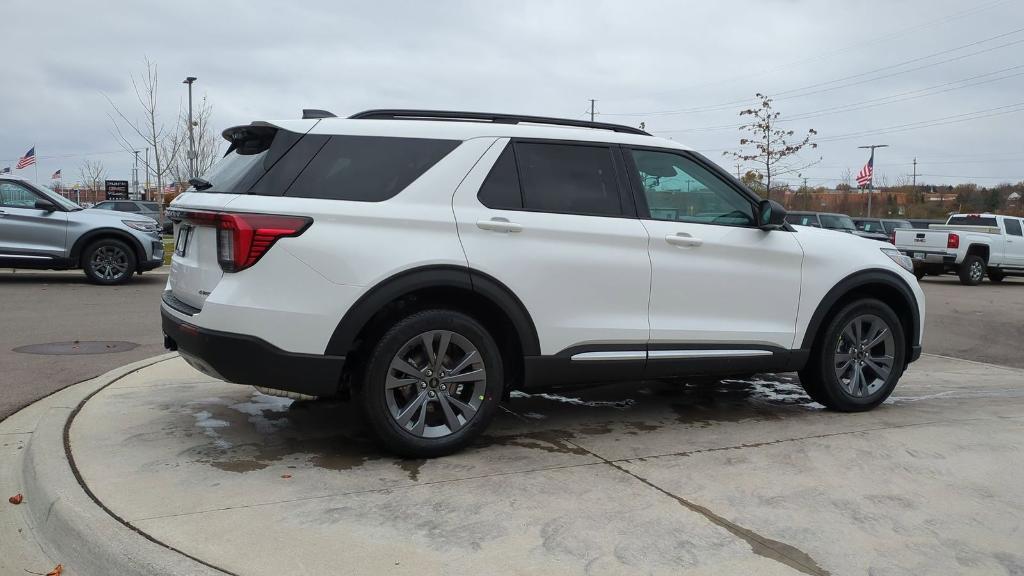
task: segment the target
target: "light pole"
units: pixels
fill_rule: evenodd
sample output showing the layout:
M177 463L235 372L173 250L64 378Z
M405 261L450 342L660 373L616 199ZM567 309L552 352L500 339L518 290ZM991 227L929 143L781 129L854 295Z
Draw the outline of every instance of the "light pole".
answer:
M195 178L195 152L193 127L192 92L192 85L198 78L189 76L182 82L188 85L188 120L189 142L189 178Z
M870 149L869 165L871 169L868 186L868 199L867 212L866 216L870 218L871 216L871 206L873 191L873 184L874 168L873 164L874 154L876 148L888 147L888 145L868 145L864 146L860 146L857 148L866 149Z

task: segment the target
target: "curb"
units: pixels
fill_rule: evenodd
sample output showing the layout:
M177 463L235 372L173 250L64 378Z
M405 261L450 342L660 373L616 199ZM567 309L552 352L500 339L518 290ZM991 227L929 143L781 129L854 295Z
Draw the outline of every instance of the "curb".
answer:
M173 576L178 575L221 576L225 574L148 538L112 516L94 499L81 482L69 458L69 448L65 442L65 431L78 409L94 394L115 381L136 371L177 356L170 353L130 364L78 385L73 398L68 399L77 404L76 408L52 407L41 417L28 443L22 472L26 497L26 519L38 544L49 557L58 559L67 566L67 573L82 576L117 574L121 576Z

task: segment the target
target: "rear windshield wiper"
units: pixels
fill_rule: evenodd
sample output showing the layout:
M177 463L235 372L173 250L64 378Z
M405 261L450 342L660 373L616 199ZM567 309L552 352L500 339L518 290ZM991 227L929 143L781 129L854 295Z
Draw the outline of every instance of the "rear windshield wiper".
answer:
M200 178L189 178L189 184L193 186L196 190L200 191L208 189L213 186L210 182L204 179Z

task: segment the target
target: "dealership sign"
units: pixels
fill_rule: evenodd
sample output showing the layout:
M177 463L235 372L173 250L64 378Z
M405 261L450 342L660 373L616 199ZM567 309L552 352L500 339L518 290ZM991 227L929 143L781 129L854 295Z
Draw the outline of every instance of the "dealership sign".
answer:
M122 180L105 180L105 191L107 200L126 200L130 197L128 195L129 185L128 181Z

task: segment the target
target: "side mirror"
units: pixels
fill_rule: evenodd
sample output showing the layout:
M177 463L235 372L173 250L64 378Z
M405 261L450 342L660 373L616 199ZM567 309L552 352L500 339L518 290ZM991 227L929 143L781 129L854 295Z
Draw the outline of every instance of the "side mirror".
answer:
M758 206L758 227L762 230L777 230L784 226L787 213L783 206L774 200L762 200Z
M40 210L51 212L56 210L56 205L48 200L42 199L37 199L34 204L34 208Z

